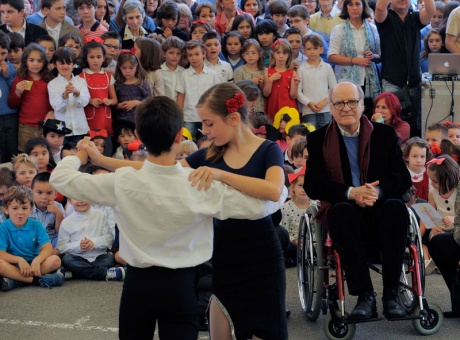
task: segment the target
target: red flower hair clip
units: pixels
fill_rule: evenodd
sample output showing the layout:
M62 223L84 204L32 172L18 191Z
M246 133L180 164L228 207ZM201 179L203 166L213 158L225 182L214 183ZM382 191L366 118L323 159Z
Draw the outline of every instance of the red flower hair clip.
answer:
M272 49L274 49L276 46L281 44L282 42L282 40L281 39L277 39L272 45Z
M85 44L89 43L90 42L96 42L102 44L104 44L104 40L100 38L96 37L97 38L86 38L85 40Z
M206 25L207 23L207 21L203 20L196 20L191 23L194 25L201 24Z
M245 98L243 94L239 92L237 92L233 97L227 100L226 101L226 107L228 112L230 113L237 112L239 108L243 107L245 103Z
M107 130L103 129L102 130L94 131L89 131L88 133L91 139L92 139L99 136L105 138L109 137L108 136Z
M433 142L431 146L430 147L431 152L436 156L441 155L442 151L440 147L441 146L438 146L436 142Z
M128 50L129 49L122 49L120 52L120 54L130 54L135 55L136 50L135 49L134 47Z

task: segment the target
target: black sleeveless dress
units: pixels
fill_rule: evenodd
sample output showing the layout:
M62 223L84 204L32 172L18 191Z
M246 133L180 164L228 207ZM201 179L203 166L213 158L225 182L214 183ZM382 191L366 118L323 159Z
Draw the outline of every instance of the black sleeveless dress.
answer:
M213 277L213 292L214 296L229 320L234 338L239 339L248 339L255 335L265 340L276 339L287 339L288 335L285 308L285 295L286 285L284 259L280 243L271 220L271 215L262 219L253 221L236 219L220 220L215 219L214 228ZM283 156L278 144L265 140L252 156L246 165L239 169L230 168L223 159L213 163L205 159L207 149L201 149L189 156L186 161L193 168L204 166L218 168L236 174L263 179L267 169L273 166L283 166Z

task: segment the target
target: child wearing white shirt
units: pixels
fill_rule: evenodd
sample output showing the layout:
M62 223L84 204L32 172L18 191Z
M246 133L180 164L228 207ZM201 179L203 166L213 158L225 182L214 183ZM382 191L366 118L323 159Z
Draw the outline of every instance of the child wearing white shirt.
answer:
M160 68L163 79L164 85L165 95L174 100L176 100L178 94L176 90L176 86L178 81L181 76L181 72L185 69L179 65L182 56L182 52L184 48L184 42L177 37L173 36L165 40L162 45L162 48L165 59L165 61Z
M62 221L59 232L57 247L59 253L64 254L62 261L64 268L72 273L72 277L78 277L96 280L123 280L125 273L123 268L111 268L114 264L114 258L112 253L108 253L107 249L111 248L113 241L113 235L110 230L110 226L106 214L99 210L92 208L90 203L71 198L69 201L75 211Z
M76 77L72 74L73 68L76 63L76 57L72 50L64 47L57 50L53 56L52 61L55 65L59 73L57 77L48 83L48 90L50 103L54 110L55 118L59 120L65 121L67 127L72 130L72 133L67 135L65 142L78 142L81 138L88 133L89 129L88 123L85 115L84 108L89 103L90 97L86 81L80 77Z

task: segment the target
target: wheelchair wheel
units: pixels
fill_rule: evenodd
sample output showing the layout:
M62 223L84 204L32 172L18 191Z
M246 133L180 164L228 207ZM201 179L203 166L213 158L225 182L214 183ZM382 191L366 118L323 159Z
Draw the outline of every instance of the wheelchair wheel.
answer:
M323 323L323 329L328 339L333 340L337 339L348 340L353 338L355 334L356 330L356 324L347 324L342 322L341 319L333 319L329 313Z
M402 303L405 308L408 315L413 314L415 310L420 306L417 298L414 293L412 279L413 275L417 275L413 271L409 271L409 267L414 266L415 260L410 252L407 250L404 255L403 266L400 279L401 284L399 288L399 296ZM419 268L422 291L424 292L425 286L425 271L422 240L417 221L413 212L409 208L410 222L408 240L408 244L412 244L416 245L418 261L420 265ZM412 287L412 289L406 287Z
M309 212L303 216L299 227L298 250L297 252L298 256L297 267L298 265L298 285L301 304L307 318L311 321L316 321L321 311L321 303L324 278L324 271L317 268L324 263L323 242L321 227L318 222L312 220L313 213Z
M438 332L444 320L444 316L442 310L436 305L429 305L428 310L421 312L427 314L422 317L424 318L414 319L412 323L415 329L419 334L424 335L430 335ZM420 309L417 307L415 311L416 315L420 313Z

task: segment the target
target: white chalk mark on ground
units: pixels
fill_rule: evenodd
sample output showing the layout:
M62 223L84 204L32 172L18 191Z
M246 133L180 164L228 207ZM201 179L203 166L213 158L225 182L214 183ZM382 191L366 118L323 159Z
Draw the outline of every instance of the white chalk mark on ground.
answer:
M83 324L90 320L90 316L86 316L81 318L72 324L66 323L54 323L39 321L14 320L4 319L0 319L0 324L18 325L25 326L45 327L49 328L68 329L75 329L89 331L94 331L107 332L118 333L118 328L113 327L93 326L84 326ZM209 339L209 335L202 335L200 334L198 339ZM154 334L158 334L157 330Z

